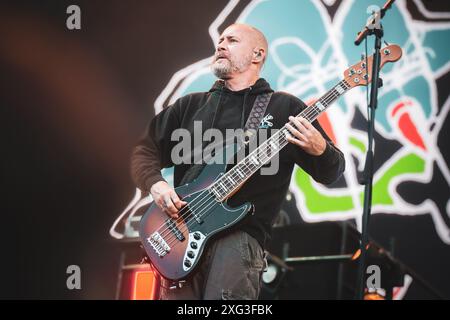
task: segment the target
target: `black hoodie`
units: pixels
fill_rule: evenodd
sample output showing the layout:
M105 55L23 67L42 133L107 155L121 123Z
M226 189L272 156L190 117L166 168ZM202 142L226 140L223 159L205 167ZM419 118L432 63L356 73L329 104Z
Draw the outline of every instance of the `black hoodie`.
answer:
M225 134L225 129L238 129L244 127L257 95L273 91L265 80L261 78L252 86L246 89L238 91L232 91L224 86L224 82L220 80L215 83L209 92L193 93L180 98L172 105L166 108L152 119L134 150L131 159L132 177L138 187L145 192L149 192L152 185L157 182L163 180L160 169L173 166L171 159L171 150L179 141L171 141L171 135L174 130L180 128L185 128L193 135L194 121L201 121L203 132L209 128L217 128ZM261 175L259 170L228 201L229 206L235 206L249 201L255 205L255 214L247 216L237 227L247 232L256 239L264 248L271 233L272 224L279 211L289 186L294 165L298 165L314 178L318 183L329 184L333 182L344 172L345 162L342 152L335 147L318 123L314 120L313 125L319 130L327 141L327 145L323 155L315 156L306 153L300 147L290 144L280 151L279 162L279 169L275 175ZM265 114L271 116L272 129L280 129L289 121L287 117L298 115L306 106L303 102L294 96L283 92L274 92ZM179 186L186 172L192 166L188 164L175 165L174 174L174 187Z

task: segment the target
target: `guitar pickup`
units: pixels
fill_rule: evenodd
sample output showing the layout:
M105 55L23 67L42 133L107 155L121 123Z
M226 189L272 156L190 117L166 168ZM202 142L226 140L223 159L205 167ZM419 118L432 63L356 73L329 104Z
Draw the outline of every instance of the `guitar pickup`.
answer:
M172 219L167 219L166 222L166 224L169 229L176 237L179 241L181 241L185 240L185 238L183 234L179 229L176 224Z

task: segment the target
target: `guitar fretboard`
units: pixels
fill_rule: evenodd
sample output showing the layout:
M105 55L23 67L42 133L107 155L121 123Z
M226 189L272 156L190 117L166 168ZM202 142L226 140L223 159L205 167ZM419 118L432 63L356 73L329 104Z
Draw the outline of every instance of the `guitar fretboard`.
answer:
M215 196L216 200L221 202L228 198L235 190L263 166L267 163L283 148L288 144L287 135L290 135L290 132L285 125L246 157L236 164L233 168L228 171L213 184L209 187L209 191ZM336 100L347 91L351 88L346 81L342 80L330 90L326 93L312 105L304 109L297 117L302 117L311 123Z

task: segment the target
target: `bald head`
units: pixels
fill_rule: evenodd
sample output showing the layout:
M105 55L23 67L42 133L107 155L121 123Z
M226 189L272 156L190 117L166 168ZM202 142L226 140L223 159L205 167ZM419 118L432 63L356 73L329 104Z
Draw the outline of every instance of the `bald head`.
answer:
M254 27L250 25L240 23L236 23L231 25L226 29L232 28L243 31L254 46L262 48L266 51L267 51L268 45L267 41L264 35L261 31Z
M268 43L266 38L262 32L258 29L250 25L241 23L235 23L224 29L226 30L230 28L241 31L246 35L246 40L248 40L255 49L254 50L261 52L261 55L263 55L261 66L263 65L266 59L268 50Z

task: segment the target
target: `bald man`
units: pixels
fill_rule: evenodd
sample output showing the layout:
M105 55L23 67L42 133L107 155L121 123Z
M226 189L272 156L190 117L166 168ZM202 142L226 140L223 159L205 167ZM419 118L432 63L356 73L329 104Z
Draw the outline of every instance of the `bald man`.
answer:
M192 161L180 163L174 159L172 152L177 142L171 140L171 134L180 128L186 130L194 137L195 121L201 122L203 131L214 129L224 133L228 129L243 129L258 96L272 94L258 131L281 129L288 121L291 134L288 138L290 144L280 151L276 174L264 175L261 170L255 173L227 202L232 208L251 201L255 210L234 227L219 234L207 247L200 263L192 277L176 283L163 279L160 294L161 299L257 299L260 291L262 275L266 264L264 250L270 237L273 222L279 212L289 186L294 165L298 165L320 183L329 184L337 180L344 171L345 161L342 152L335 146L316 121L311 124L304 119L293 118L307 107L301 100L287 93L273 91L260 74L268 54L268 44L263 34L254 27L243 24L233 24L224 30L219 39L211 66L212 72L219 78L208 92L193 93L180 98L152 119L134 150L131 161L132 175L137 186L144 192L150 192L156 204L172 218L177 219L179 210L186 204L163 178L160 169L174 166L174 186L176 187L191 181L196 177L195 168ZM204 140L199 148L204 148Z

